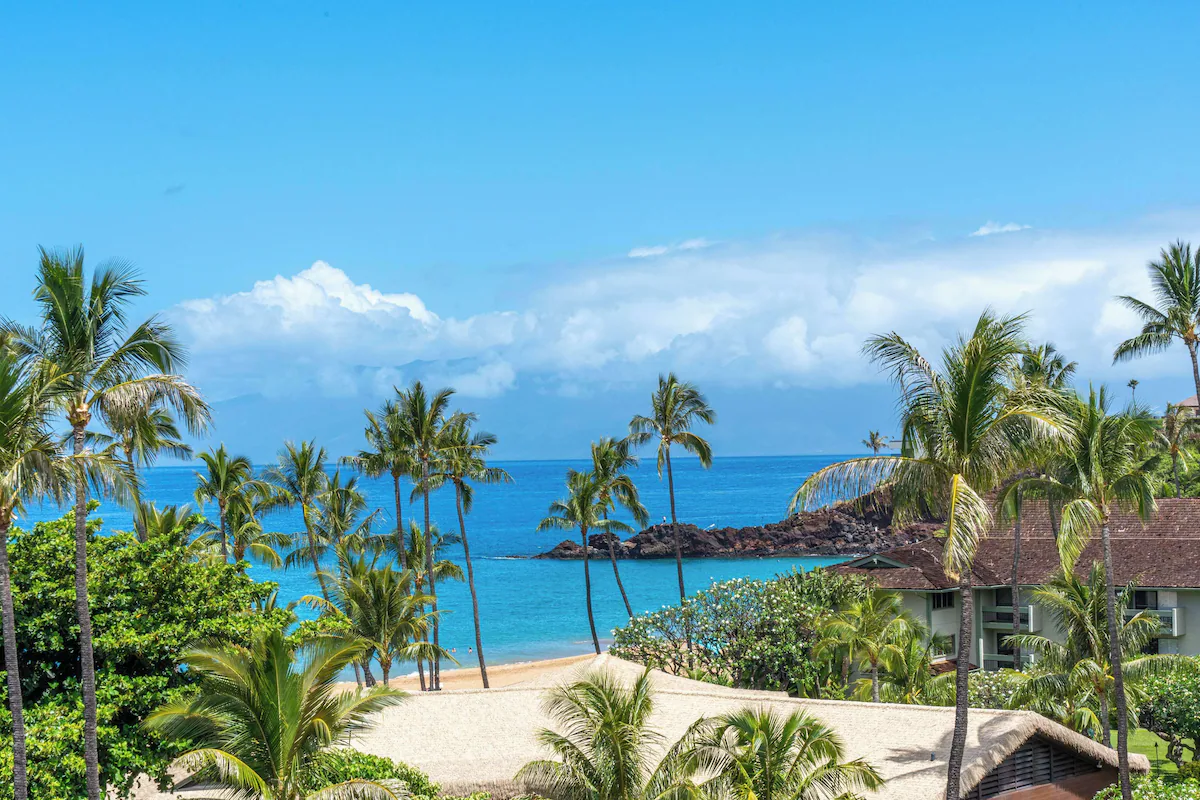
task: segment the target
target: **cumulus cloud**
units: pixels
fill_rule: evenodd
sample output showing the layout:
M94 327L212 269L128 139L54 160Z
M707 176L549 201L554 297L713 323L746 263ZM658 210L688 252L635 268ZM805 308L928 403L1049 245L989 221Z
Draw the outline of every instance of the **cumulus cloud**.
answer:
M949 241L892 242L830 234L795 235L757 242L678 244L655 256L654 267L626 258L545 272L542 288L518 306L457 318L453 309L434 309L402 286L375 287L354 281L352 269L319 262L292 275L260 281L243 292L184 302L169 312L192 349L198 380L215 397L254 392L312 391L328 395L377 395L416 377L482 398L529 387L568 396L590 391L589 387L639 384L670 368L694 380L732 385L846 385L884 380L859 352L867 335L895 330L934 355L989 306L1002 313L1029 313L1030 337L1051 341L1081 363L1081 375L1108 378L1113 345L1137 330L1136 320L1111 297L1149 292L1144 264L1166 240L1200 234L1196 222L1173 218L1169 225L1154 221L1129 225L1125 231L1041 231L1022 237L970 237ZM1177 371L1171 353L1138 363L1140 377Z
M1032 226L1009 222L1003 224L992 221L988 221L969 235L975 237L986 236L999 233L1009 233L1028 229Z

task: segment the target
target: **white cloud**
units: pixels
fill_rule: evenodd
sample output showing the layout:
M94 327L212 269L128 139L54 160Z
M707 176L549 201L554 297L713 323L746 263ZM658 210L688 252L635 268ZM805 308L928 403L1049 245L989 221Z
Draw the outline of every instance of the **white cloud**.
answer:
M674 245L663 245L639 247L632 248L627 254L627 258L646 258L664 255L672 252L697 250L712 246L713 242L701 237L686 240Z
M1009 233L1028 229L1032 226L1012 222L1003 224L991 221L990 220L969 235L971 236L986 236L999 233Z
M294 275L258 282L245 292L182 303L170 313L192 350L197 381L216 399L256 391L272 394L307 390L328 394L377 394L415 377L456 387L466 396L493 397L526 385L565 395L584 393L597 387L643 383L661 370L674 369L697 381L738 385L843 385L884 380L859 352L867 335L895 330L934 355L989 306L1002 313L1030 312L1029 336L1052 341L1081 364L1081 375L1091 378L1119 377L1110 366L1113 346L1137 329L1136 320L1111 299L1115 294L1148 294L1145 263L1163 243L1179 236L1200 238L1200 221L1177 218L1136 223L1121 231L1041 231L1025 236L892 243L823 234L774 238L758 243L678 244L657 255L653 267L629 258L587 265L568 271L546 269L541 290L516 307L455 318L453 309L434 309L401 285L378 289L354 281L353 274L320 261ZM1178 372L1177 353L1138 362L1140 378Z

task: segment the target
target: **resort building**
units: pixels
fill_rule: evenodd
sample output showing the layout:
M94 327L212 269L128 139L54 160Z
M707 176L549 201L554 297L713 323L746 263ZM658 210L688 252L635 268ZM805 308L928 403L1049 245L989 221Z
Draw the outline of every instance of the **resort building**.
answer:
M1135 514L1119 511L1113 514L1110 527L1116 585L1134 582L1138 585L1129 614L1147 609L1161 620L1159 637L1150 644L1149 652L1200 655L1200 498L1159 499L1157 515L1144 525ZM1013 632L1013 613L1020 614L1021 630L1058 639L1059 633L1032 597L1032 590L1048 581L1060 567L1054 531L1045 503L1027 503L1021 519L1022 536L1018 569L1019 597L1012 598L1014 538L1011 524L998 529L980 542L973 573L974 623L972 666L990 670L1012 666L1013 652L1003 641ZM903 593L907 608L935 632L954 638L959 630L960 598L957 583L942 570L943 540L936 538L872 554L831 568L839 573L868 575L879 587ZM1101 557L1098 532L1077 561L1076 571L1082 578ZM949 659L957 652L956 641L946 654Z

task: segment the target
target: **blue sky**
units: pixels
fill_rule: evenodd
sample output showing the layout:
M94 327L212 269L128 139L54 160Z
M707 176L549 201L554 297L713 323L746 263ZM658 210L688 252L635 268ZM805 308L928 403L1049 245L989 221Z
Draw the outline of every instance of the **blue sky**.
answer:
M172 317L193 349L192 376L218 404L219 438L262 457L283 438L315 437L353 447L362 406L375 404L392 381L419 377L458 384L511 457L569 457L637 411L659 370L673 368L701 382L719 404L721 453L850 451L867 427L889 428L892 394L856 355L863 335L892 327L935 349L989 302L1004 311L1034 311L1033 335L1055 339L1093 377L1120 383L1138 376L1146 399L1161 403L1191 393L1182 353L1111 370L1105 356L1131 325L1106 299L1143 286L1143 264L1168 240L1200 234L1196 31L1200 9L1193 4L644 4L233 4L24 4L0 10L0 268L7 314L25 317L36 245L85 244L93 259L119 255L141 266L152 293L141 309Z

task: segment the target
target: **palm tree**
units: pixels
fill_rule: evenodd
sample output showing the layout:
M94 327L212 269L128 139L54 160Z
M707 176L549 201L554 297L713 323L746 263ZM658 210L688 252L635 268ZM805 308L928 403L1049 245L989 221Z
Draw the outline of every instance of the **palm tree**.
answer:
M1060 413L1033 387L1014 393L1008 383L1014 363L1023 352L1022 317L999 318L985 310L969 338L961 337L943 352L941 368L936 368L896 333L870 338L864 348L866 354L892 374L901 390L902 449L899 455L872 455L831 465L810 476L794 495L789 511L850 497L860 497L884 484L891 488L895 518L902 523L930 512L945 520L943 569L957 580L962 601L957 648L955 725L947 771L946 800L958 800L961 792L961 768L967 729L967 686L973 623L972 570L978 542L991 528L992 514L984 495L1021 468L1036 448L1060 434Z
M1131 396L1130 401L1131 405L1136 404L1136 389L1139 383L1138 379L1130 379L1127 384L1127 386L1131 391Z
M433 634L435 647L440 645L440 628L437 611L436 581L432 579L433 569L432 557L434 550L430 514L430 479L435 459L443 446L442 433L454 389L444 388L429 396L421 381L414 381L408 389L398 393L398 422L401 440L411 443L411 458L415 478L423 496L426 564L425 569L429 585L434 622ZM435 658L432 666L431 689L440 690L440 659Z
M598 530L604 533L631 530L625 523L607 518L605 505L601 501L601 488L591 474L568 470L567 477L568 497L550 503L548 514L537 527L538 531L557 529L566 530L579 529L582 543L587 613L596 654L601 653L595 622L592 603L589 561L588 530Z
M671 800L697 796L700 788L692 781L696 771L695 748L708 725L703 719L693 724L676 743L667 748L665 738L648 726L655 707L649 669L627 688L608 672L594 672L571 684L550 690L542 707L563 733L544 728L537 736L544 748L557 756L557 760L535 760L524 765L515 777L529 792L552 800ZM651 754L665 750L664 755L652 769Z
M315 527L315 506L328 485L328 476L325 470L327 457L325 448L316 446L312 440L298 444L288 441L278 455L277 464L266 471L265 479L283 491L290 505L300 505L302 514L307 552L323 596L328 598L324 577L320 567L318 543Z
M1062 521L1058 542L1063 569L1072 569L1082 549L1098 527L1100 532L1106 583L1107 620L1118 727L1118 754L1123 799L1130 800L1131 790L1128 763L1128 713L1117 631L1118 626L1110 531L1111 513L1118 508L1132 509L1145 521L1155 512L1154 484L1140 455L1157 434L1157 423L1145 410L1133 407L1121 414L1109 414L1106 389L1090 390L1088 403L1077 398L1073 405L1070 436L1065 445L1067 452L1062 474L1057 480L1048 478L1045 482L1050 489L1066 499L1062 509Z
M881 788L884 782L875 767L861 759L846 760L844 744L835 731L801 709L786 714L764 707L744 709L722 716L698 750L707 764L718 771L718 776L704 787L713 796L791 800L825 800L829 798L860 800L868 792Z
M885 647L915 636L924 637L924 628L904 607L900 594L876 589L843 611L831 615L823 622L821 630L821 649L830 649L835 643L846 648L852 660L857 660L869 671L872 702L880 702L879 668Z
M1196 417L1194 409L1190 407L1168 404L1162 422L1159 438L1159 443L1171 457L1175 497L1179 499L1182 495L1181 489L1180 472L1181 465L1186 471L1190 454L1184 445L1200 438L1200 418Z
M1074 361L1067 361L1052 343L1047 342L1040 345L1026 347L1022 353L1018 365L1020 371L1027 380L1038 383L1047 388L1057 391L1066 391L1079 365Z
M948 705L952 703L953 673L936 674L934 670L935 659L949 650L951 637L929 633L923 625L917 625L910 634L883 646L879 658L880 667L879 692L882 702L921 705ZM866 700L872 697L874 689L872 679L860 679L854 693L855 700Z
M355 547L361 547L371 536L372 527L381 515L379 508L367 513L368 502L358 487L358 479L352 476L344 482L339 471L335 471L328 479L325 489L317 498L317 508L313 523L314 535L318 543L333 544L349 539ZM319 544L318 552L324 552Z
M867 439L862 440L862 444L867 448L871 450L873 454L877 454L890 447L888 440L878 431L870 430Z
M1061 641L1036 634L1027 634L1009 638L1009 642L1037 655L1034 666L1024 675L1014 698L1014 705L1031 708L1105 744L1110 744L1111 701L1115 692L1107 616L1107 581L1103 564L1093 563L1086 581L1072 573L1060 572L1045 585L1034 591L1034 598L1061 634ZM1145 610L1126 616L1136 586L1128 584L1117 594L1115 606L1118 613L1118 646L1121 653L1121 671L1127 683L1126 690L1137 695L1139 682L1147 675L1176 666L1180 657L1168 655L1145 655L1140 651L1160 633L1159 619Z
M432 606L432 600L438 583L447 580L461 582L465 579L463 569L451 560L439 558L442 547L461 543L461 537L453 533L442 533L436 524L430 524L428 541L425 534L417 520L410 520L407 549L412 561L419 565L426 565L427 569L415 570L415 591L423 594L423 602ZM429 663L430 677L429 688L433 689L434 662L446 652L435 639L433 651L434 656ZM375 537L374 541L381 550L388 550L394 546L392 537ZM423 691L425 687L425 674L422 662L418 660L418 672ZM438 612L434 607L429 616L432 625L436 627ZM432 545L431 551L427 550L428 545Z
M53 412L58 388L53 376L26 371L12 354L0 348L0 607L3 624L3 643L9 709L12 717L14 800L26 800L28 793L26 741L23 712L23 697L19 668L16 626L8 557L8 534L15 517L22 512L27 500L44 497L60 500L73 482L73 471L68 460L62 458L59 445L51 430L48 417Z
M202 508L207 501L215 500L218 506L220 543L220 550L222 558L228 561L228 530L227 519L228 507L233 497L242 490L244 484L253 478L253 466L246 456L230 456L223 442L217 449L201 452L198 456L205 465L205 473L196 473L197 485L194 496L197 503Z
M288 503L287 495L277 487L263 480L253 479L244 482L230 495L227 510L228 541L235 561L245 560L248 554L261 561L273 569L285 566L280 553L293 547L295 543L294 537L286 533L266 531L261 521L265 514Z
M699 423L712 424L716 423L716 412L709 406L705 397L694 384L679 381L673 372L665 376L659 376L658 387L651 399L651 416L636 415L631 419L629 439L632 445L638 446L657 440L657 467L660 480L666 466L681 606L686 599L682 565L681 543L678 526L671 457L671 447L676 444L698 457L703 468L711 468L712 452L710 444L691 429Z
M199 393L175 372L184 362L184 352L167 324L154 316L129 330L127 325L131 302L145 292L133 268L122 262L106 262L93 271L90 283L86 280L83 250L49 251L42 247L34 298L40 310L40 325L30 329L7 320L3 325L17 354L40 365L37 369L56 369L66 386L60 405L66 414L74 456L85 454L88 429L95 413L103 420L119 416L123 408L162 402L185 420L202 418L204 402ZM80 468L75 476L75 602L80 631L81 686L84 704L84 753L88 800L100 800L95 677L92 626L87 594L86 521L89 494L87 474ZM110 459L92 459L88 463L95 486L124 495L134 478Z
M476 647L483 688L489 688L481 631L477 595L467 533L465 527L465 516L473 509L474 493L473 483L485 484L510 483L513 479L504 469L487 466L485 456L498 439L491 433L470 431L470 420L465 417L457 417L447 424L444 434L444 446L437 460L437 470L431 477L431 489L435 489L448 482L454 486L456 507L472 605Z
M649 514L641 502L635 482L625 472L637 466L638 460L631 450L631 445L628 439L617 440L610 437L604 437L591 445L591 451L593 467L591 475L599 488L599 500L605 509L604 516L618 505L627 510L640 526L645 527L649 521ZM614 535L605 537L616 582L631 621L634 615L620 576L615 552Z
M1189 353L1197 396L1200 396L1200 366L1197 359L1197 347L1200 337L1197 327L1200 322L1200 250L1193 254L1191 245L1180 240L1160 251L1160 258L1147 264L1156 304L1152 304L1130 296L1118 296L1118 300L1137 314L1143 321L1143 328L1139 334L1121 343L1114 352L1114 363L1126 361L1136 357L1164 351L1176 340L1182 341Z
M414 473L413 444L406 436L406 429L399 417L399 410L395 401L386 401L377 413L364 411L367 421L364 435L371 449L361 450L356 455L343 458L343 462L372 477L379 477L387 473L393 480L395 508L395 537L399 545L398 556L401 569L408 569L407 553L403 546L404 538L401 492L401 478Z
M346 742L349 735L368 727L370 716L401 701L403 694L383 687L351 694L337 690L340 671L361 656L366 644L354 640L326 637L297 648L278 629L258 638L249 648L225 643L194 647L183 656L189 670L201 676L200 693L192 699L167 704L147 718L147 727L175 740L186 741L195 748L176 758L175 766L245 796L273 800L294 800L342 797L397 800L405 795L403 785L357 778L335 786L312 786L320 756L332 746Z

